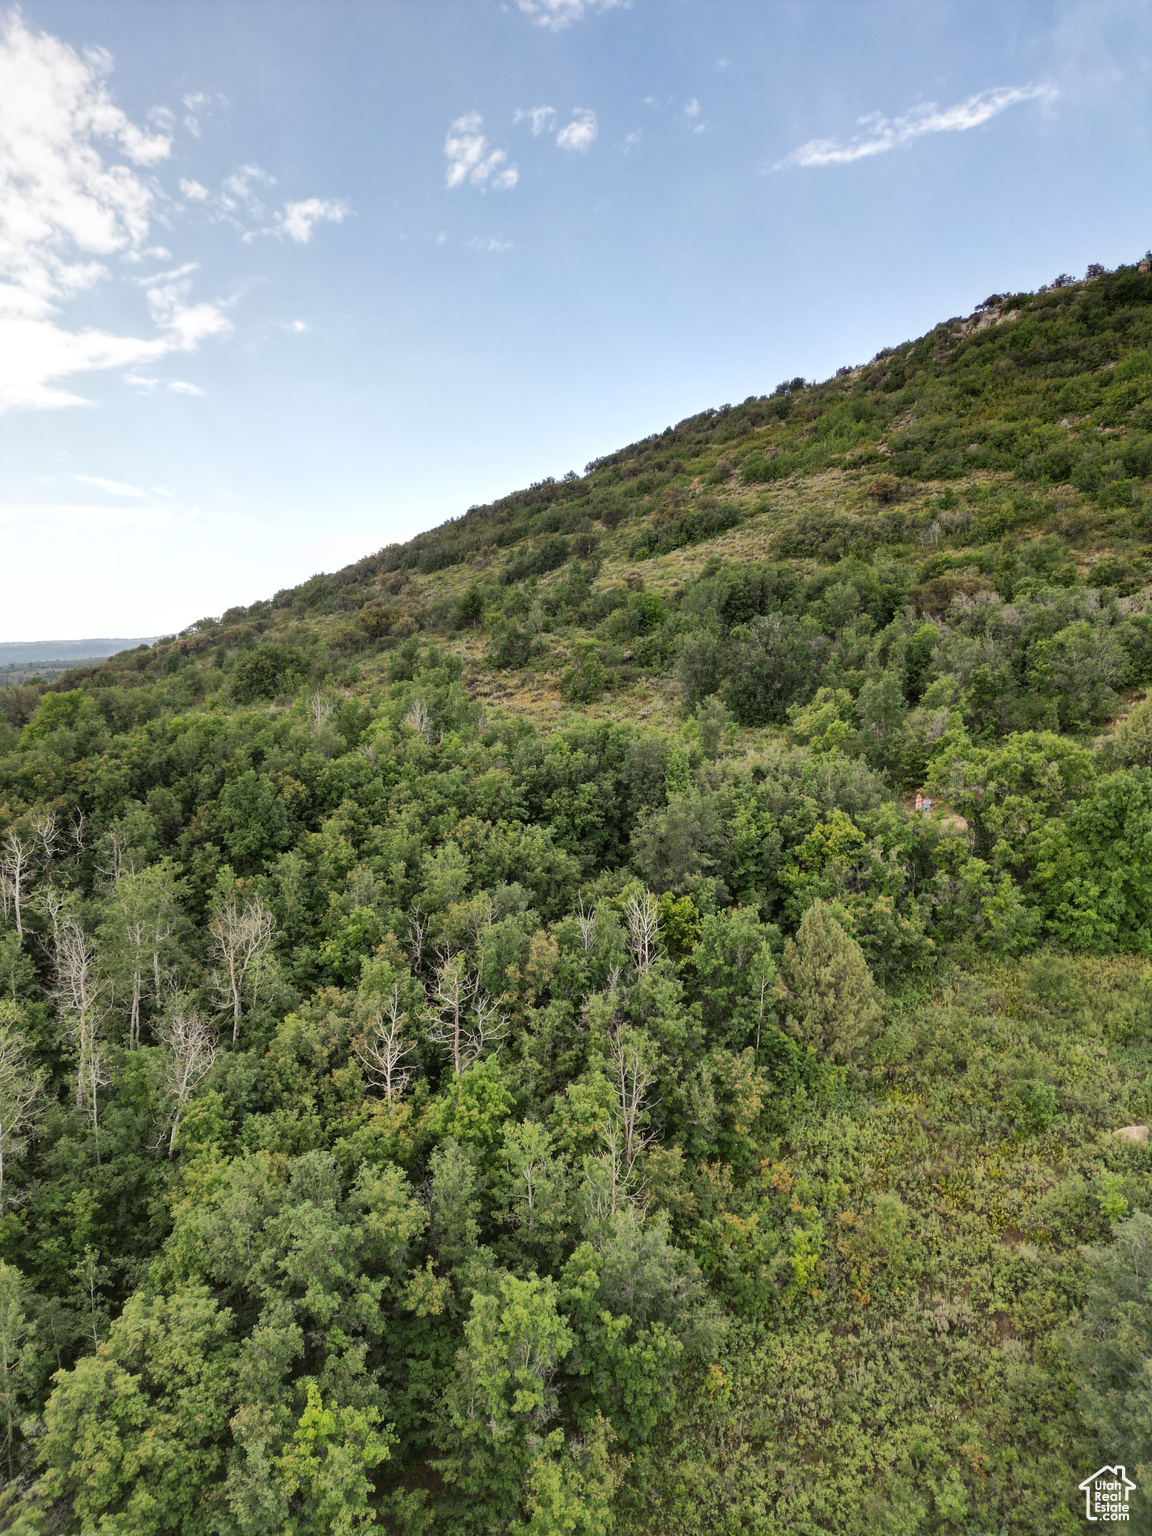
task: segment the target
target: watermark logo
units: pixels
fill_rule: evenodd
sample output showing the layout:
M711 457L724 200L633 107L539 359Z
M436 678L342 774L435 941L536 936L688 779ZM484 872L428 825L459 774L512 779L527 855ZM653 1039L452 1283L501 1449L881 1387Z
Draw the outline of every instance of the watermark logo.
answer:
M1086 1518L1093 1522L1127 1522L1129 1518L1129 1497L1136 1487L1135 1483L1127 1477L1125 1466L1104 1465L1078 1485L1085 1495L1086 1505Z

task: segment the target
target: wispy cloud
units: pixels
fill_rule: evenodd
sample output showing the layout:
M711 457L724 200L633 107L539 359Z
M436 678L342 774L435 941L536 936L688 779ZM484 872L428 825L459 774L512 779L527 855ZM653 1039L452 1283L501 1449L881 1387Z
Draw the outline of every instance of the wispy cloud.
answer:
M325 221L341 223L350 211L347 204L338 200L325 200L313 197L305 200L286 203L283 209L274 215L273 232L280 238L289 238L298 243L309 243L315 224Z
M575 109L575 115L572 121L558 132L556 141L558 147L568 150L583 152L588 150L598 136L598 125L595 112L588 109Z
M944 132L963 132L981 125L1016 104L1036 100L1053 100L1059 92L1050 84L999 88L976 94L951 107L940 108L937 103L926 103L892 119L873 113L859 119L857 125L862 131L847 141L832 138L810 140L769 168L774 171L794 167L817 167L849 163L885 152L928 134Z
M472 237L467 243L470 249L488 252L502 252L512 248L512 242L493 238Z
M170 392L188 396L203 397L204 391L193 383L181 380L175 380L168 383L167 387Z
M168 271L130 279L141 287L152 287L162 283L170 283L184 278L199 269L199 262L189 262Z
M581 21L587 14L629 7L632 0L517 0L519 10L531 19L535 24L559 33L573 23Z
M533 136L539 136L542 132L551 130L557 119L557 110L550 106L539 106L527 109L517 109L514 114L513 121L515 125L523 121L529 122Z
M324 222L342 223L352 212L351 206L342 200L315 197L285 202L281 208L269 211L266 194L277 184L275 176L256 164L244 164L224 179L215 194L198 182L182 179L179 186L186 199L202 207L210 219L229 224L240 231L243 243L251 243L264 235L308 244L317 224Z
M490 148L486 137L482 132L483 121L480 114L473 112L459 117L451 126L445 138L445 152L448 162L445 185L450 189L467 183L484 190L490 186L497 190L507 190L515 186L520 176L516 166L507 164L506 151Z
M97 476L76 474L73 477L77 482L95 487L112 495L121 497L126 496L144 499L149 499L150 492L128 484L113 481Z
M137 265L149 260L171 260L172 252L163 246L153 246L142 250L130 250L123 253L120 259L125 263L131 265Z
M708 126L708 122L701 118L702 107L696 98L692 98L684 107L685 117L692 133L697 134L704 132Z
M259 166L254 164L246 164L224 179L216 201L225 212L235 215L245 213L257 219L263 218L265 206L261 189L275 187L277 178Z

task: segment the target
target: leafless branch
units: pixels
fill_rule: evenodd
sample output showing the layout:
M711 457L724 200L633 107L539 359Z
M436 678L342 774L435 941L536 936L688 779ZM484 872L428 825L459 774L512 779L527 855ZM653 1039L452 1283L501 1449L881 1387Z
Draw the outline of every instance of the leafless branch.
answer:
M241 907L235 898L229 898L215 913L209 926L214 952L221 966L222 983L219 987L220 998L232 1007L233 1015L233 1041L238 1040L245 988L254 993L275 935L275 919L257 895L251 895Z
M587 953L595 948L597 920L595 907L589 911L585 910L582 897L575 914L581 937L583 950Z
M644 890L630 895L625 904L624 914L628 935L628 944L638 971L643 972L656 958L659 930L658 911L656 899L650 892Z
M480 989L478 978L468 972L463 956L447 953L435 973L435 985L430 989L429 1000L438 1017L429 1032L429 1038L445 1047L458 1077L482 1056L486 1050L502 1041L507 1032L507 1020L500 1012L499 1004Z
M389 1100L403 1093L411 1079L412 1071L400 1065L416 1046L405 1038L404 1029L409 1017L400 1009L399 990L397 985L386 1004L374 1016L363 1038L356 1042L355 1051L372 1083L383 1089L385 1097Z
M98 1090L110 1081L105 1071L101 1039L102 1024L111 1000L109 983L97 971L95 947L77 918L54 903L51 911L55 943L56 996L65 1025L65 1030L77 1058L76 1107L88 1113L92 1123L98 1165L100 1161L98 1134Z
M32 821L33 834L41 850L41 857L46 870L51 880L51 868L56 851L59 837L59 823L55 811L50 808L34 814Z
M413 703L404 717L401 723L426 740L428 739L431 723L431 718L423 700L417 699Z
M5 838L3 852L0 856L0 878L5 916L11 908L14 912L18 938L23 941L23 908L26 898L26 889L31 870L32 846L18 835L14 828L9 828Z
M27 1139L23 1134L32 1119L33 1107L41 1097L46 1076L44 1069L34 1068L27 1044L14 1026L0 1023L0 1212L4 1204L5 1162L21 1150Z
M167 1053L164 1066L164 1084L166 1096L173 1102L173 1115L168 1146L169 1158L174 1155L180 1118L194 1091L215 1062L217 1046L217 1036L200 1016L191 1010L179 1009L157 1027L156 1032Z

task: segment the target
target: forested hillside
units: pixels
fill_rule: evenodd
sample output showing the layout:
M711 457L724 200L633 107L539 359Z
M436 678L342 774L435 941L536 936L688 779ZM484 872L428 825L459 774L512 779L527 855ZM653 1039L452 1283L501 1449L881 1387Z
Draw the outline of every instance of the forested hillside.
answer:
M103 663L0 691L0 1529L127 1536L434 1531L519 1536L1073 1532L1084 1518L1077 1483L1103 1462L1123 1462L1138 1486L1131 1527L1152 1531L1152 1181L1145 1127L1152 1116L1152 591L1152 259L1031 294L1001 295L866 364L701 414L348 567Z

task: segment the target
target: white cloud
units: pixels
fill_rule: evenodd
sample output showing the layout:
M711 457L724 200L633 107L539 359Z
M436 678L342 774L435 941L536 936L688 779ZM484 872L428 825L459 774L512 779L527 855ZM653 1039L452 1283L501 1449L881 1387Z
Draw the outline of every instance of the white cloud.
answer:
M274 215L273 232L280 238L287 237L299 243L309 243L315 224L322 221L341 223L350 211L346 204L340 201L323 200L315 197L304 200L286 203L283 210Z
M1019 87L1006 87L979 93L954 106L942 109L935 103L926 103L891 120L875 112L857 120L862 131L847 142L835 139L819 139L808 141L771 168L777 170L792 167L814 167L849 163L887 151L927 134L942 132L962 132L981 125L1013 105L1037 99L1052 100L1058 94L1054 87L1043 85L1030 85Z
M518 181L518 169L513 165L506 165L507 155L503 150L491 150L482 131L482 117L474 112L459 117L451 126L445 138L445 154L448 160L446 186L451 189L467 182L483 190L490 186L498 190L512 189Z
M709 125L706 121L698 121L702 109L697 99L693 97L685 106L684 111L692 133L699 134L705 131Z
M72 477L78 482L93 486L115 496L127 496L148 499L149 492L131 485L109 480L102 477L76 474Z
M574 109L576 114L572 121L557 134L557 146L564 149L583 152L588 150L598 135L598 125L596 115L593 111L586 109Z
M559 33L573 23L583 20L586 14L606 11L617 8L628 8L632 0L517 0L520 11L531 18L535 24Z
M168 255L163 249L145 246L156 193L134 167L152 167L168 156L171 142L166 134L146 131L131 123L113 101L104 82L112 61L102 50L80 55L56 38L30 30L17 12L0 21L0 411L14 407L59 408L84 402L61 382L77 373L149 363L174 350L189 350L205 337L229 329L229 322L215 304L186 304L186 283L150 287L147 301L162 334L149 337L119 336L91 326L73 332L55 319L61 304L110 277L102 258Z
M171 282L185 277L191 273L199 270L199 262L189 262L167 272L156 273L141 277L134 278L130 280L143 287L155 286L160 283Z
M212 98L204 92L193 92L185 95L182 99L182 104L186 110L186 114L183 120L185 128L196 138L201 137L201 129L199 113L205 108L211 106Z
M136 265L148 260L171 260L171 251L162 246L154 246L141 250L131 250L123 253L121 260L128 264Z
M149 310L157 325L169 331L171 339L164 344L164 350L192 350L201 339L230 330L231 323L217 305L204 302L188 305L186 301L190 285L184 273L197 267L193 263L170 274L161 274L156 286L147 289L146 296Z
M258 218L262 218L264 214L264 204L257 191L257 187L270 187L276 185L276 178L259 166L246 163L224 180L218 200L224 210L233 213L241 209Z
M170 392L197 397L203 396L204 391L194 384L180 380L170 381L167 387Z
M306 322L300 319L296 319L290 322L290 328L293 333L302 333L308 330L308 326Z
M281 209L269 212L265 203L266 191L276 185L276 178L257 164L245 164L223 180L218 193L212 194L198 182L181 181L181 189L186 197L202 205L211 219L229 224L240 231L243 243L251 243L267 235L308 244L317 223L324 221L340 223L352 213L350 206L342 201L314 197L285 203Z
M504 241L494 238L486 238L474 237L468 241L468 246L472 249L490 252L501 252L512 248L512 242Z
M556 110L549 106L538 106L530 109L517 109L513 119L514 125L526 120L530 123L533 136L538 136L546 130L550 131L557 118Z
M148 339L113 335L93 327L73 334L45 319L0 318L0 411L16 407L52 409L85 403L82 397L56 383L77 373L125 367L155 360L172 349L173 342L167 337Z

